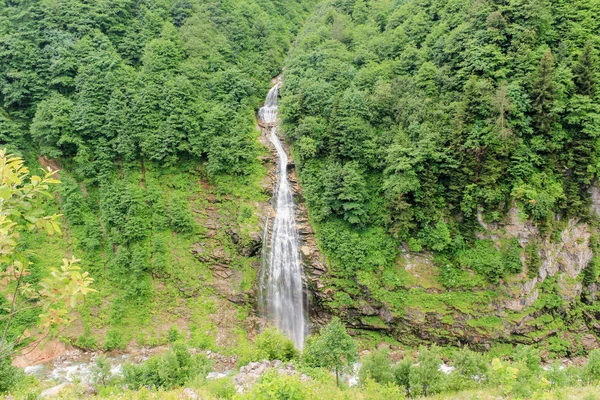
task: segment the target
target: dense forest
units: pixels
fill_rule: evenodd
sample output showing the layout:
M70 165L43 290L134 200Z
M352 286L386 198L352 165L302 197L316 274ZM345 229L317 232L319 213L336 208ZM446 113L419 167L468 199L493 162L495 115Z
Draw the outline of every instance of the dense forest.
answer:
M339 398L368 399L416 397L466 391L468 397L594 396L600 379L600 307L600 45L600 0L0 0L0 150L0 270L0 395L7 391L19 398L36 398L49 384L24 375L9 362L41 335L70 348L111 355L164 346L163 352L124 365L118 377L111 372L111 359L94 357L90 381L105 398ZM257 276L273 173L273 157L261 143L256 114L275 78L283 71L280 106L281 134L289 144L298 210L306 205L308 226L301 237L313 330L302 353L279 331L264 327L257 316ZM269 372L241 391L230 374L208 381L209 371L239 373L264 359L292 363L285 373ZM362 363L355 388L345 388L344 376L358 371L359 349ZM549 362L560 357L588 357L568 366ZM64 398L81 398L84 389L75 382ZM305 252L324 261L317 269Z
M499 296L494 284L535 278L549 251L542 245L558 242L569 224L586 223L597 227L596 207L592 207L592 193L598 174L600 144L599 57L600 3L594 0L570 1L389 1L339 0L320 3L291 52L285 73L282 94L282 114L287 138L291 141L305 197L323 249L330 261L330 285L337 293L325 300L330 310L349 308L369 297L381 301L400 316L404 307L430 301L461 311L476 303L485 305ZM398 260L411 253L430 254L437 287L424 293L404 289L412 285L397 270ZM537 233L531 237L507 234L501 228L516 219L521 225L531 223ZM598 279L598 257L594 257L578 280L592 286ZM561 301L544 309L565 316L570 303ZM556 282L546 281L542 292L556 296ZM591 227L590 247L598 249L598 233Z

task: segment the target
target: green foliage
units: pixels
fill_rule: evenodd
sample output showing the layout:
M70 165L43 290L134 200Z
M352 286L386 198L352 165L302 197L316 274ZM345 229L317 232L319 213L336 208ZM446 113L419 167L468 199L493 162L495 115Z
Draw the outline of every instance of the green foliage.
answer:
M96 385L107 385L112 377L111 364L109 359L101 354L96 356L90 372L91 382Z
M597 178L599 125L597 52L600 15L596 0L527 3L511 1L475 3L464 1L447 2L363 0L359 1L322 1L291 50L284 76L281 104L282 125L295 153L300 183L321 246L331 266L328 285L335 293L329 305L341 311L368 296L398 309L412 294L372 278L371 264L389 270L398 254L380 252L382 248L399 249L406 242L411 252L441 252L446 261L440 265L440 282L447 288L476 288L505 281L522 272L520 245L501 233L516 205L520 219L530 220L541 232L540 244L552 233L561 234L558 226L571 218L590 221L590 187ZM533 243L525 249L525 262L530 279L538 274L540 253ZM586 283L596 281L595 263L586 269ZM385 288L397 296L373 293L373 287ZM375 254L381 254L381 262L373 263ZM493 242L488 234L497 228Z
M417 364L411 366L409 377L410 396L429 395L442 392L445 377L443 372L439 370L441 362L439 349L433 345L430 349L422 347L419 350L419 354L417 358Z
M167 341L170 343L174 343L178 341L181 337L182 335L179 331L176 326L173 326L168 330L167 335Z
M389 357L389 350L385 348L374 351L362 359L362 364L359 373L359 379L362 385L365 385L370 380L372 380L383 385L394 382L394 375Z
M11 359L6 357L0 357L0 393L6 393L18 382L21 377L21 371L15 367L13 367L11 363Z
M394 375L394 379L397 386L404 388L407 394L411 393L410 392L410 372L412 367L415 362L412 358L406 357L399 362L394 366L392 370Z
M595 384L600 381L600 350L596 349L590 352L587 362L583 368L583 378L587 383Z
M526 259L525 263L527 270L527 274L530 279L534 278L538 276L539 269L541 266L541 258L539 252L539 247L537 241L531 241L526 245L525 250L525 255Z
M293 341L286 336L275 327L267 327L263 332L258 335L255 340L255 345L258 350L259 356L260 359L279 360L286 362L291 360L297 357L298 353L294 345Z
M243 396L244 399L261 400L279 399L284 400L303 400L308 398L303 384L298 377L294 376L281 375L277 372L273 371L263 375L258 383L254 386L250 392ZM243 398L239 396L235 398Z
M475 384L480 384L484 382L488 373L488 362L483 354L479 353L464 348L454 352L452 357L456 371L461 377L465 387L471 387Z
M207 381L205 385L209 392L214 395L221 399L229 399L233 398L236 393L236 389L233 383L231 378L223 378Z
M183 386L192 379L197 376L204 376L211 370L211 362L203 355L191 355L187 347L182 344L175 344L167 353L157 356L153 356L142 364L126 364L123 368L123 378L125 383L130 387L134 389L139 389L140 387L163 388L171 388Z
M339 373L353 364L358 357L356 343L348 334L345 327L339 319L334 318L329 324L322 328L320 334L310 336L306 342L302 359L303 363L310 367L324 367L334 370L339 384Z
M107 351L114 350L124 350L127 345L121 332L117 329L112 329L106 332L106 338L104 343L104 347Z
M477 240L472 248L467 248L456 253L456 259L460 266L467 267L482 275L491 282L495 283L499 279L511 274L517 273L521 271L521 267L520 254L521 250L517 241L512 241L506 244L504 248L498 249L491 240Z

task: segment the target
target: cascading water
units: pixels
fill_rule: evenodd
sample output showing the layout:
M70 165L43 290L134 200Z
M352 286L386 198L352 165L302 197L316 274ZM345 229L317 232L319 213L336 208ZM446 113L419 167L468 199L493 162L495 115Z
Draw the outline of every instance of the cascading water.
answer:
M279 82L269 91L264 105L259 111L259 117L265 126L265 130L278 155L277 177L278 177L274 199L275 216L271 226L270 235L270 240L265 239L266 246L263 250L263 262L260 278L260 306L262 314L293 340L297 348L302 349L307 332L305 300L303 286L303 273L298 244L298 234L295 223L295 212L292 192L287 174L288 157L277 134L278 126L278 100ZM268 238L270 221L266 221L264 238Z

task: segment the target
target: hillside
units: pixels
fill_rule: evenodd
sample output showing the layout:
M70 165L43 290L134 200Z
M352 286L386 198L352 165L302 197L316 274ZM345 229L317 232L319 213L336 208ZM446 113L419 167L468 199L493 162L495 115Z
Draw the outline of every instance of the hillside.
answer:
M598 269L598 137L600 130L598 86L599 2L586 0L570 2L372 1L322 1L304 28L286 64L281 108L286 136L292 145L301 185L320 247L327 256L329 271L314 288L319 305L327 312L343 316L352 327L383 332L405 343L434 342L454 344L539 343L556 354L579 354L596 346L598 309L596 305Z
M0 392L31 399L60 382L23 376L20 368L40 362L85 363L90 379L64 384L64 397L137 398L344 398L367 399L439 396L509 398L594 396L600 381L600 44L600 0L30 0L0 0L0 147L21 158L0 153ZM287 268L296 268L296 281L266 290L264 278L273 230L286 237L277 254ZM293 285L296 307L270 311L264 295ZM287 318L298 335L278 331L272 318ZM269 92L270 120L256 115ZM279 193L285 194L285 219L277 220ZM51 172L35 176L40 167Z
M244 1L70 1L1 2L0 20L0 140L9 150L26 156L33 171L36 163L60 169L61 186L56 190L57 212L64 214L62 238L32 235L26 245L33 253L35 276L43 277L66 256L75 255L95 279L98 293L89 296L73 327L63 334L66 341L86 349L113 349L166 343L167 332L172 326L187 332L195 345L205 348L228 348L247 341L245 332L255 330L252 296L260 251L261 207L269 198L263 188L267 171L258 157L267 153L259 143L254 114L270 86L271 77L278 74L292 40L310 8L312 2ZM37 317L33 314L11 327L14 339Z

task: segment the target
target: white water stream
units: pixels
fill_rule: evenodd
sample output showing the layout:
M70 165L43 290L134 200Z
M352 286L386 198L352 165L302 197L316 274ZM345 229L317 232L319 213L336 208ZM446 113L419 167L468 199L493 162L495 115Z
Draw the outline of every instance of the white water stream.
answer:
M275 148L278 156L277 173L277 182L273 203L276 213L270 229L268 220L265 227L263 255L263 262L260 278L259 303L262 315L293 340L298 349L302 349L308 330L303 282L303 272L298 245L298 233L296 228L295 211L293 197L287 173L288 157L277 134L278 128L278 100L279 82L269 91L264 105L259 111L259 117L265 126L264 131L269 134L269 139Z

